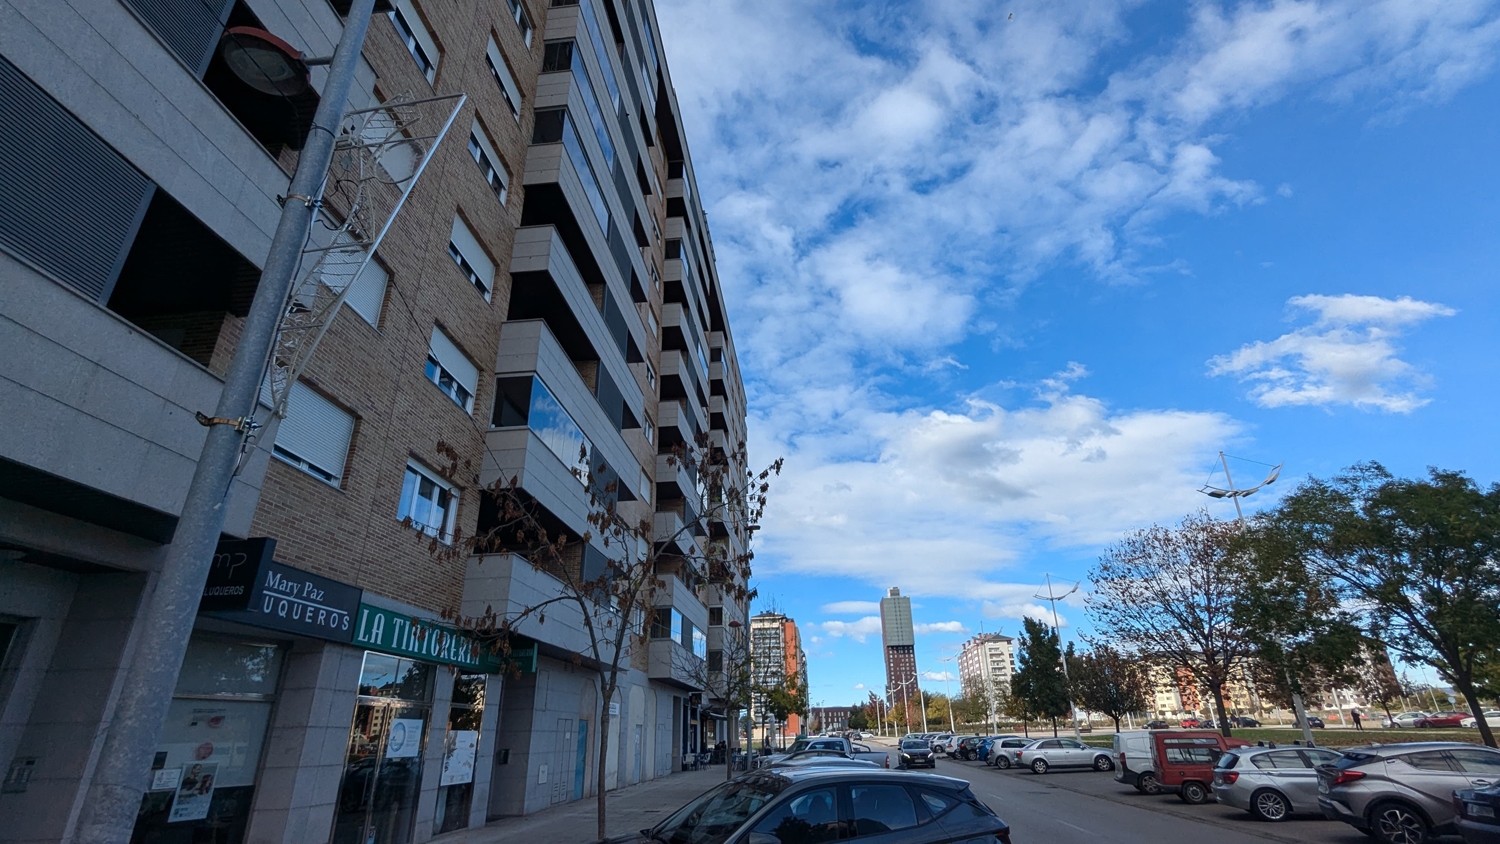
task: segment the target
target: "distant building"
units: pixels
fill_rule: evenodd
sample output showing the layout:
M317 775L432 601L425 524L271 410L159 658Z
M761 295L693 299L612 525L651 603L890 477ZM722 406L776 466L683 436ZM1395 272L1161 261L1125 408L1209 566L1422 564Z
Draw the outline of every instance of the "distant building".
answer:
M898 588L890 587L887 596L880 601L883 645L886 673L886 698L894 705L909 699L919 699L914 642L914 630L909 597L901 596Z
M971 689L977 689L988 696L993 708L998 708L1009 692L1011 679L1015 671L1014 639L996 633L982 633L964 642L959 658L960 682L965 694Z
M826 732L842 731L849 729L849 719L854 709L848 706L832 706L828 707L811 707L809 711L810 728Z
M795 621L784 614L768 611L757 614L750 619L751 631L750 651L754 686L761 688L776 688L793 681L805 689L807 685L806 656L800 644L800 635ZM773 744L781 744L786 738L800 734L802 727L801 716L795 713L788 716L785 722L778 725L768 708L765 694L752 693L749 715L753 744L760 745L769 735Z

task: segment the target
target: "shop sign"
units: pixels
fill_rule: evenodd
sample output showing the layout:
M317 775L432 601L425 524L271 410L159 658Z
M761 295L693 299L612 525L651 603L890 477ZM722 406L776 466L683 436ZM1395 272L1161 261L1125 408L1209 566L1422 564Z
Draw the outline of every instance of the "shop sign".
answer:
M241 610L211 613L216 618L317 638L346 643L352 641L354 634L353 616L361 606L362 589L269 560L260 563L247 607Z
M353 643L373 650L492 673L505 669L505 662L470 633L424 619L413 618L410 614L392 611L360 603L355 626Z
M267 537L258 537L245 540L221 540L217 545L200 602L199 611L247 610L262 566L271 562L276 545L276 539Z

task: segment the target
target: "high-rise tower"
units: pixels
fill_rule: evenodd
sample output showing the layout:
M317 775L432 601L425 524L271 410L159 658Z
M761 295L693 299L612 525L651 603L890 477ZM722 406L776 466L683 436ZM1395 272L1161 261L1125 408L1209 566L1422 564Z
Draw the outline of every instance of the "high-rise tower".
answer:
M886 674L886 697L893 705L918 696L916 663L914 648L914 635L910 599L900 595L899 588L891 587L886 597L881 600L881 616Z

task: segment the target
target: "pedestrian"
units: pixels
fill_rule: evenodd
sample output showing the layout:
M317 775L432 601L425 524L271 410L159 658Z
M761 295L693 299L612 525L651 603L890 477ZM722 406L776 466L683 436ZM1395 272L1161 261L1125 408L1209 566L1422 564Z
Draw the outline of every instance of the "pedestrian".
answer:
M1351 715L1355 729L1359 731L1363 731L1362 722L1362 717L1358 709L1356 708L1351 710Z

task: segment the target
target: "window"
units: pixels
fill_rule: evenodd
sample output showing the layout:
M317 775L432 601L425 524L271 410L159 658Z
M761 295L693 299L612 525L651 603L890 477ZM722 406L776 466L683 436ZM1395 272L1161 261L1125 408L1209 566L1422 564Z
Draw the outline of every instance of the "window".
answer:
M644 89L646 94L646 102L654 109L656 103L651 74L644 59L641 65L641 71Z
M592 444L539 377L532 375L528 377L510 377L497 379L497 393L491 425L495 427L528 427L569 470L577 470L576 476L581 484L587 476L590 455L595 454Z
M466 412L472 411L474 394L477 386L477 369L442 330L434 326L431 336L429 351L426 364L426 376Z
M723 626L723 606L715 606L709 608L709 627Z
M510 12L521 32L525 44L530 47L532 43L533 31L533 26L521 0L507 0L510 8Z
M706 658L707 650L707 640L706 633L702 630L695 627L690 628L691 640L689 647L692 653L700 659Z
M645 438L648 443L654 443L654 436L655 426L649 415L644 415L643 433Z
M647 311L649 325L653 336L659 336L659 324L653 310L648 307Z
M495 269L494 265L472 232L463 222L460 216L456 215L452 227L448 249L450 255L468 280L489 300Z
M288 399L285 416L278 426L273 451L275 456L332 485L338 486L345 466L355 424L353 416L301 382L292 385ZM269 379L262 385L261 402L271 404Z
M875 835L917 826L916 808L910 794L904 787L897 785L870 785L856 784L850 786L854 831L855 836Z
M707 653L706 666L708 671L713 672L722 672L723 668L723 650L709 650Z
M602 232L609 233L611 215L598 179L593 168L584 152L569 114L565 109L537 111L532 144L562 143L576 172Z
M351 283L344 302L371 325L378 327L389 277L387 272L373 257L365 265Z
M486 62L513 116L519 121L519 112L522 100L519 90L510 72L502 54L492 36L487 44Z
M840 836L840 826L834 788L821 788L800 793L773 810L753 828L751 836L764 835L773 837L782 844L819 844L838 840Z
M935 818L942 815L958 803L957 799L949 795L926 789L920 789L918 793L922 801L930 812L931 816Z
M648 271L653 283L653 287L659 292L661 289L661 280L660 273L653 261L648 261ZM655 223L654 216L652 216L653 230L655 230Z
M406 469L397 516L402 521L409 519L413 527L446 543L451 541L456 513L457 493L435 473L414 462L409 462Z
M1409 754L1398 758L1417 769L1431 771L1454 772L1458 771L1458 767L1453 762L1448 754L1441 751L1426 752Z
M436 61L440 53L434 40L424 26L409 0L393 0L394 9L388 14L400 38L406 46L429 84L435 80Z
M602 71L613 108L618 110L620 103L620 91L610 59L605 40L592 4L591 0L574 0L573 4L578 5L596 57Z
M555 41L547 44L543 67L544 72L569 70L578 86L597 139L605 158L606 169L613 166L615 153L604 116L580 53L575 47L575 41Z
M654 390L656 387L656 373L649 361L645 363L648 385Z
M666 639L671 637L672 610L666 608L653 610L650 636L654 639Z
M1500 776L1500 754L1495 751L1475 748L1476 749L1457 749L1449 751L1450 755L1455 759L1466 773L1480 777L1493 779Z
M508 193L508 174L498 163L500 159L476 117L471 127L468 145L468 151L478 166L482 177L491 187L502 206L506 204Z
M1302 758L1296 751L1279 751L1252 756L1252 764L1259 769L1303 769L1307 767Z

